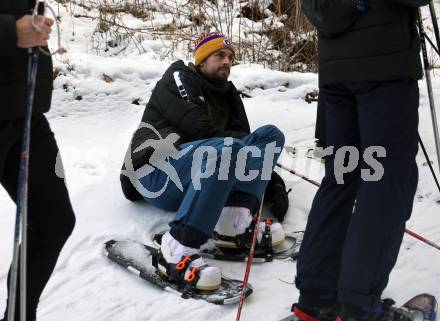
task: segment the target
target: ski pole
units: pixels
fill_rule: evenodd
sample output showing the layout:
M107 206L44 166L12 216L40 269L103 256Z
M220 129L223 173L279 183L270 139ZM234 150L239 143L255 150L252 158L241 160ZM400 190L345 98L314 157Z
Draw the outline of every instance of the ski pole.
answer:
M15 311L17 296L16 297L18 276L20 275L20 321L26 321L27 270L27 249L28 199L29 149L30 151L30 142L31 120L35 90L39 53L38 47L29 49L27 89L27 93L24 120L24 125L19 167L17 194L17 206L14 233L13 250L13 257L11 266L11 270L8 309L8 317L7 321L13 321L15 318ZM37 15L44 15L44 2L37 1L33 16L34 20ZM20 273L18 273L18 256L20 252Z
M440 37L439 28L438 24L435 10L433 1L432 0L429 4L430 13L432 22L433 24L434 32L437 44L437 53L439 48L440 42Z
M406 228L405 229L405 233L406 233L423 242L439 250L440 250L440 245L438 245L422 236ZM296 172L281 164L277 163L277 166L295 175L316 186L320 188L321 184L302 175L297 173Z
M303 175L298 173L292 169L289 168L285 166L280 163L277 163L276 165L281 168L294 175L301 178L302 179L318 187L320 187L320 183L307 177Z
M428 94L431 113L432 122L437 155L437 160L440 171L440 142L438 124L437 120L435 103L433 93L430 71L430 66L427 52L426 39L429 39L426 34L424 28L422 20L421 10L419 7L418 12L418 24L421 41L421 45L424 65ZM430 6L431 16L434 27L436 39L437 39L437 49L440 44L440 36L438 32L438 26L435 13L434 7L432 2L428 5Z
M263 207L264 197L264 193L261 200L261 203L257 214L255 227L253 233L253 235L251 247L248 255L246 269L241 292L239 305L238 308L236 319L236 321L240 321L241 313L242 309L246 295L246 290L250 273L253 257L256 244L259 227L259 223Z
M405 232L410 235L419 240L439 250L440 250L440 246L425 238L412 231L408 229L405 229Z
M438 180L431 163L430 159L428 155L425 147L419 135L419 142L426 159L429 167L440 193L440 185Z

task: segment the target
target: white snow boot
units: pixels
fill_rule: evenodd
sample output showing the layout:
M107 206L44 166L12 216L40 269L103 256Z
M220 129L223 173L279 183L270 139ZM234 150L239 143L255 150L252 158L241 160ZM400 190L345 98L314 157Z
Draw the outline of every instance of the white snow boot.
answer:
M212 291L217 290L221 285L221 272L219 268L207 265L201 257L198 249L187 247L178 242L168 231L163 236L161 241L160 254L158 260L158 268L159 272L165 275L170 279L188 286L194 286L197 290Z
M249 247L249 245L252 241L252 237L255 225L255 222L248 208L242 207L224 207L214 230L214 243L221 248L232 248ZM258 244L262 243L263 236L271 238L271 246L276 246L281 244L285 238L285 234L282 225L279 223L273 223L269 221L259 222L259 231L257 237Z

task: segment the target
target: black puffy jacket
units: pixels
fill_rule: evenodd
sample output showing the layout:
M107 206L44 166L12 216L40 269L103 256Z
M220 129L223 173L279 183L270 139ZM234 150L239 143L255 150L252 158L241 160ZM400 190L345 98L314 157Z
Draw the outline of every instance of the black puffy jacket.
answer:
M211 83L196 70L192 64L188 66L182 61L177 61L170 66L157 84L145 109L141 122L153 126L163 139L173 132L180 136L174 147L179 148L180 144L188 142L216 137L227 137L242 138L250 133L250 128L243 104L238 92L234 85L230 82L220 87ZM148 163L153 150L152 148L147 148L135 153L133 151L148 139L159 139L158 135L152 129L139 127L135 132L130 143L126 156L131 156L131 161L135 170ZM124 194L128 199L133 200L139 199L139 195L133 187L130 181L125 175L121 175L121 183ZM189 100L183 99L178 89L174 75L177 71L188 96ZM219 96L223 102L222 106L218 106ZM222 122L217 118L225 118ZM216 115L212 114L217 111Z
M0 121L23 117L25 105L27 88L28 50L17 48L16 20L26 14L30 14L33 7L33 1L23 0L1 0L0 3L0 107ZM51 57L40 53L34 101L33 113L43 113L48 111L50 107L53 84L53 70Z
M423 74L420 56L420 41L416 26L417 20L417 7L428 4L429 0L368 0L368 10L364 13L360 14L351 26L340 35L332 37L319 34L319 79L320 85L324 85L339 82L387 81L405 78L416 79L422 78ZM336 3L343 0L332 0ZM324 2L331 0L315 0ZM325 15L325 12L320 12L320 15Z

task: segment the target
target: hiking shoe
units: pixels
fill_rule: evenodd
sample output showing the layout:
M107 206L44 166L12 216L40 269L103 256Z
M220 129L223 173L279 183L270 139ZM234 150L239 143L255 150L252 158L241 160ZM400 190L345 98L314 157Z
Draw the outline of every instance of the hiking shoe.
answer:
M158 268L159 272L166 276L171 280L178 282L185 286L192 286L199 290L210 291L217 290L221 285L221 280L222 276L221 271L218 267L209 266L199 254L199 250L194 248L187 247L183 245L178 241L167 231L162 237L159 256L158 259Z
M243 207L225 207L222 212L214 230L214 243L217 247L224 248L233 248L250 247L250 243L252 242L252 237L255 226L256 225L254 217L250 214L250 210ZM259 232L257 236L258 245L264 244L264 239L270 237L271 241L270 246L276 246L281 244L285 239L285 234L282 225L279 223L273 223L270 219L263 222L259 222Z
M408 310L404 308L397 308L392 306L396 303L391 299L384 299L379 305L372 307L362 307L345 304L343 304L341 312L335 321L414 321L414 318Z

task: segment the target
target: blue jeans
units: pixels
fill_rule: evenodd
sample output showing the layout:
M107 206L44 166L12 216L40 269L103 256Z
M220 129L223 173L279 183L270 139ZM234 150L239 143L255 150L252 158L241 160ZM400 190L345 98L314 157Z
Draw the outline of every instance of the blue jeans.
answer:
M178 159L170 159L170 163L177 172L183 188L181 191L174 182L170 181L162 194L155 198L144 198L147 202L155 206L168 211L176 211L176 215L172 226L188 226L192 231L201 232L206 239L210 237L218 220L222 210L231 193L238 192L252 196L259 201L264 193L274 167L284 145L284 134L276 127L269 124L258 129L242 139L226 138L231 142L225 147L225 137L219 137L187 143L180 145L182 150L190 146L190 150ZM160 190L166 183L168 175L164 172L156 168L153 172L139 179L141 184L150 191ZM192 167L195 154L205 147L215 152L208 157L204 157L197 175ZM258 175L250 181L241 180L235 176L236 170L241 164L245 173L249 174L253 171L259 171ZM244 154L239 151L248 146L254 146L260 151L260 155L256 157ZM265 146L270 143L279 148L270 158L269 152L265 163ZM226 176L220 165L230 154L230 160L229 172ZM203 177L200 173L210 169L214 172L210 177ZM262 177L263 166L269 169L268 174ZM200 181L200 189L192 181ZM223 179L218 179L220 174Z

